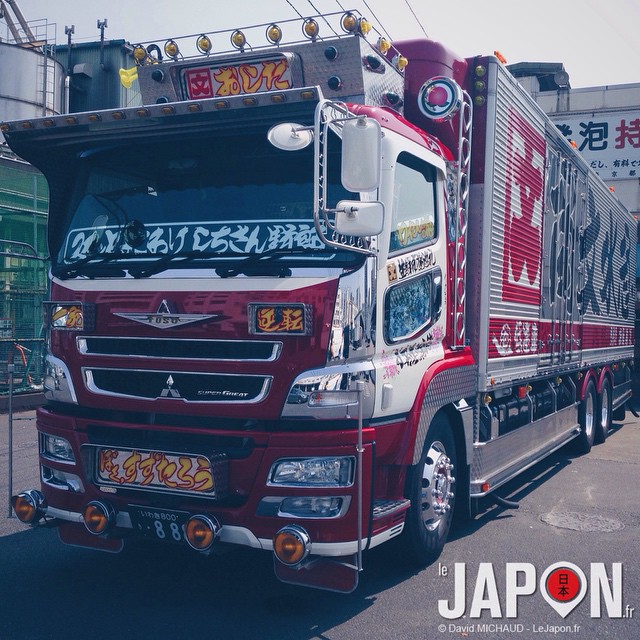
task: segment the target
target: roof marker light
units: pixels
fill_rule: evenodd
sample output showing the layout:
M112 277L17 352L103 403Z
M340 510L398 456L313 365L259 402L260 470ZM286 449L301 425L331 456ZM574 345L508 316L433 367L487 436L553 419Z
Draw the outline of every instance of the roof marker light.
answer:
M277 45L279 44L282 38L283 34L281 28L276 24L271 24L266 31L266 37L268 41L272 44Z
M232 34L230 38L231 44L237 49L238 49L242 52L247 44L246 38L244 34L241 30L235 30Z
M380 37L377 42L377 47L378 51L382 54L386 54L389 50L391 48L391 44L388 40L383 37Z
M318 37L319 31L319 25L313 18L309 18L304 21L302 29L304 36L309 39L314 40Z
M398 55L393 58L393 60L394 66L400 71L404 70L404 69L408 64L408 59L402 55Z
M167 56L175 60L177 59L180 54L179 48L177 44L174 40L168 40L164 46L164 51Z
M350 12L346 12L342 17L341 22L341 26L343 30L347 33L352 33L356 31L358 27L358 20L354 14Z
M203 34L198 37L196 42L196 46L200 53L207 55L211 52L212 48L212 43L209 37Z
M133 56L135 61L139 64L143 63L147 57L147 51L143 45L135 45L133 49Z
M360 34L364 36L365 36L371 31L372 27L369 21L365 18L361 18L358 22L358 29Z
M499 61L503 64L507 64L507 60L498 50L494 51L494 54Z

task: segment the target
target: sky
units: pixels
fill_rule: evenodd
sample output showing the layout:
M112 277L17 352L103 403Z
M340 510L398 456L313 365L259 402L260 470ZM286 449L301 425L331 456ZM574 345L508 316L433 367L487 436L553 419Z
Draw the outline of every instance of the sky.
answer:
M99 40L98 20L108 20L104 38L111 40L123 39L131 43L157 41L161 44L168 38L280 21L320 13L339 12L343 9L359 10L382 34L388 34L395 41L428 36L465 57L500 52L508 62L562 62L569 73L571 88L640 83L640 38L637 33L640 22L640 2L636 0L537 0L530 2L519 0L453 0L449 2L429 0L267 0L157 0L138 2L127 0L14 0L27 21L47 26L50 41L54 36L57 44L66 44L65 27L74 26L73 43ZM0 20L0 37L7 38L7 28Z

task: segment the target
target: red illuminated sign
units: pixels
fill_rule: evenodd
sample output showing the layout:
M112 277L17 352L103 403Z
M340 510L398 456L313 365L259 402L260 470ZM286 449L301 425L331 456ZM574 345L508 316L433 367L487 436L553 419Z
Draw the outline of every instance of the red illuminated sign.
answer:
M249 304L250 331L255 335L311 335L311 310L306 304L295 303L293 304Z
M290 68L285 58L258 61L237 65L223 65L216 67L196 67L183 70L182 75L184 91L188 99L220 98L243 94L253 94L262 92L289 89L293 87L293 82Z

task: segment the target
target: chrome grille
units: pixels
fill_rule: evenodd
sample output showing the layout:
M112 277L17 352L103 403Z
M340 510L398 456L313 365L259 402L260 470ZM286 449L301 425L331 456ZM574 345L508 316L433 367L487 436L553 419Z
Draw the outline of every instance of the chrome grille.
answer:
M77 337L78 351L84 355L164 359L225 361L264 362L276 360L281 354L282 342L253 340L246 341L177 339L126 337L85 337Z
M195 373L134 369L83 368L85 384L90 391L97 394L148 400L164 399L192 403L257 403L264 399L268 392L272 380L271 376L238 374Z

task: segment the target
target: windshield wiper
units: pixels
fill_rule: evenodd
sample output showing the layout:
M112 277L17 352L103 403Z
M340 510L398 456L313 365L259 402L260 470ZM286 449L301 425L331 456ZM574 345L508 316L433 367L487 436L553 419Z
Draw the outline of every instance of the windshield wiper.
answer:
M123 277L125 273L124 269L118 264L110 264L117 260L131 257L130 253L117 252L119 253L102 254L90 254L72 264L52 265L51 270L53 275L60 278L71 278L81 276L93 277L104 275L113 275L117 277Z
M201 260L210 258L212 254L207 254L201 251L193 251L175 254L164 254L158 255L154 254L155 259L150 263L133 267L128 267L129 274L136 278L144 278L158 273L170 266L176 266L180 267L186 265L194 264Z
M314 256L320 254L334 253L321 249L319 250L302 247L288 248L277 247L260 253L255 253L242 258L233 266L227 267L216 267L215 271L218 276L222 278L234 277L240 274L251 275L275 275L278 277L287 277L291 275L291 269L285 265L281 265L275 268L265 268L265 263L270 263L292 254L303 254L306 256Z

